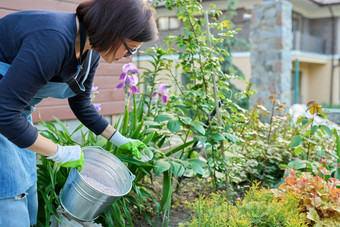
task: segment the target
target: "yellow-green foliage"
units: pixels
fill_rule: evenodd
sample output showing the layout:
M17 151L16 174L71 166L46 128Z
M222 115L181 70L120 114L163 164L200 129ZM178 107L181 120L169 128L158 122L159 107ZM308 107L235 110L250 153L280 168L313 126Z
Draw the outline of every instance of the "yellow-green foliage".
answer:
M192 203L186 202L189 208L191 208L194 213L190 222L185 223L184 226L207 226L240 227L244 226L279 227L290 227L307 226L306 221L306 216L300 212L299 205L299 200L293 195L289 195L283 200L275 198L270 190L266 189L258 189L257 185L254 185L245 196L243 200L236 201L236 206L228 202L225 196L218 194L212 194L207 198L203 196Z

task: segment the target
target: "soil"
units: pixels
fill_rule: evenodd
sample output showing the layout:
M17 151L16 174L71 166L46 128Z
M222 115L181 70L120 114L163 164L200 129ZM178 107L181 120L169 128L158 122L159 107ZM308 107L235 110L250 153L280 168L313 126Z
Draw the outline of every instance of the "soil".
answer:
M178 227L179 223L183 223L189 220L192 214L191 210L182 202L185 201L194 202L195 198L199 198L199 192L202 190L197 190L200 185L198 184L197 180L190 181L190 179L184 179L182 184L182 188L173 193L172 198L172 205L170 211L169 218L169 222L168 227ZM166 224L162 224L163 219L163 215L158 216L158 218L156 214L149 214L152 225L149 224L146 219L142 216L138 216L138 221L134 221L134 226L138 227L155 226L166 226ZM162 185L160 181L156 180L153 185L153 188L157 190L160 194L162 190Z
M193 213L183 202L185 201L192 202L199 198L200 195L209 195L215 191L208 179L201 180L194 178L184 178L181 182L181 188L176 190L173 194L172 199L172 205L170 210L169 221L168 227L178 227L180 223L184 223L190 221L190 218ZM149 224L145 218L141 215L134 219L134 226L139 227L155 226L159 227L164 226L168 226L164 223L162 226L163 214L159 217L155 214L149 214L152 225ZM154 189L161 193L162 188L162 184L159 178L152 185ZM242 196L242 192L237 193L232 196L236 198ZM149 203L152 204L152 202Z

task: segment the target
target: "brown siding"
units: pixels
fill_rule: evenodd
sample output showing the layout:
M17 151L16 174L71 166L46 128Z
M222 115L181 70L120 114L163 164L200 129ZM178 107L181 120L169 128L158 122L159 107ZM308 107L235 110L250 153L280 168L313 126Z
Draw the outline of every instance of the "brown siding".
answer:
M101 59L99 66L96 73L94 84L99 87L100 92L96 96L94 102L96 103L100 103L102 108L101 114L106 115L114 115L123 113L124 109L124 92L113 89L118 85L118 79L121 73L122 65L128 62L127 60L122 60L116 63L108 64ZM23 10L50 10L74 12L79 3L83 2L83 0L6 0L0 0L0 18L10 13ZM47 98L37 105L37 109L33 114L33 122L40 122L39 116L46 121L52 121L54 116L62 120L67 120L76 118L70 109L66 100Z
M122 60L116 63L112 64L105 63L102 59L99 65L97 71L94 82L94 85L99 87L99 93L95 95L94 103L100 103L102 108L100 112L103 115L114 115L118 114L123 113L124 109L124 93L120 90L115 89L119 82L119 77L121 73L121 69L123 64L127 63L127 60ZM61 99L47 98L37 105L37 109L32 115L34 122L40 122L39 114L44 121L49 121L53 120L53 116L55 116L62 120L74 119L76 118L70 109L68 103L66 99Z

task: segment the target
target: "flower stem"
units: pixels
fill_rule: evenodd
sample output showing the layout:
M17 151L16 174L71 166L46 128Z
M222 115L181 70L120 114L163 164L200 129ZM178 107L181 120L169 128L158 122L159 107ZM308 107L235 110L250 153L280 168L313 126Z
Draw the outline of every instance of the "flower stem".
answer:
M122 134L125 135L126 135L128 126L129 110L128 112L129 104L129 100L130 96L129 98L128 94L126 94L125 99L125 109L123 121L123 127Z

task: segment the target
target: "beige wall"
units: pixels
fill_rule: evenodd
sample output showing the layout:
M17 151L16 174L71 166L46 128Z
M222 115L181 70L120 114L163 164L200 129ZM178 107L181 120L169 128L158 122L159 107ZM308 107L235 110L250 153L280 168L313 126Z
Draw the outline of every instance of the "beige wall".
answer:
M330 61L328 61L327 64L323 65L317 64L310 64L309 67L309 72L308 77L310 86L309 87L309 91L308 96L309 100L316 100L322 103L329 103L330 97L330 66ZM334 99L337 95L335 95L336 90L338 90L335 81L333 83L333 100L334 102L338 102L338 100Z
M305 104L310 100L315 100L321 103L330 103L331 60L329 59L314 59L303 57L297 57L300 61L299 66L299 71L301 71L301 82L300 87L301 91L301 103ZM251 66L249 57L233 57L233 63L242 70L246 77L246 81L249 82L251 75ZM340 104L340 67L336 67L334 72L333 89L333 104ZM231 82L240 89L244 90L247 86L247 84L239 80L235 80ZM295 67L295 59L293 56L293 66L292 73L294 73ZM335 62L336 65L339 62Z
M245 77L244 81L240 80L232 80L231 83L235 85L238 89L243 90L245 90L246 89L248 85L246 82L250 82L251 73L251 69L250 58L248 57L234 57L233 60L233 64L239 68L243 73L245 76Z
M308 63L299 63L299 71L301 71L301 82L300 86L301 92L300 90L301 97L301 101L299 101L303 104L306 104L308 101L309 97L309 93L310 81L308 76L310 72ZM293 61L293 66L292 73L295 73L295 61Z

